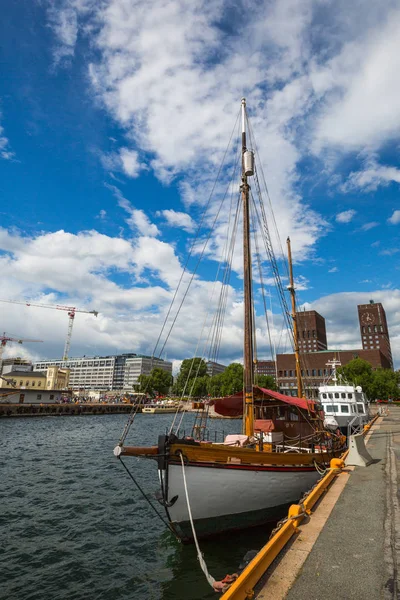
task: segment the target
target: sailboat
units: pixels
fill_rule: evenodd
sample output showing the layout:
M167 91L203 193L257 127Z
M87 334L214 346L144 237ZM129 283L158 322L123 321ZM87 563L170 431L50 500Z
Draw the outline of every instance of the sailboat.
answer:
M212 442L204 437L184 436L178 433L161 434L154 446L142 447L125 445L128 426L113 453L118 457L137 457L154 459L158 472L160 487L159 501L164 510L171 529L181 541L188 542L207 536L263 524L279 517L283 507L295 502L316 483L332 458L340 456L342 450L342 440L324 429L320 405L303 397L299 387L298 397L287 396L255 385L254 336L254 315L252 291L252 267L249 184L248 180L254 175L254 152L247 148L246 133L247 116L245 98L241 101L241 174L240 197L243 215L244 330L244 377L243 390L238 394L215 400L213 404L216 413L227 416L243 416L243 430L227 436L220 442ZM300 363L298 359L296 365L300 381Z

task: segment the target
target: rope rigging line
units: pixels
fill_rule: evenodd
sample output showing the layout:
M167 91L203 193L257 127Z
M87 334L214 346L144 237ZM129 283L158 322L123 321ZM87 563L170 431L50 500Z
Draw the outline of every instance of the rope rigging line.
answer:
M208 584L214 589L215 578L211 576L209 572L198 542L193 520L189 498L186 479L184 460L181 452L180 455L182 466L182 471L185 493L188 511L191 527L196 548L197 552L197 556L202 570L206 577Z
M282 310L291 339L294 340L293 335L293 324L291 320L289 309L287 303L277 263L273 249L270 236L260 189L257 183L257 178L256 180L256 187L258 194L258 199L261 211L261 217L257 209L256 215L262 234L262 238L267 255L271 264L273 275L278 292L278 296L280 301ZM255 202L252 194L251 194L253 203Z
M142 403L142 398L140 398L138 403L137 404L132 406L131 412L120 439L118 445L122 447L125 440L133 423L140 406Z
M122 457L118 457L121 463L131 479L139 491L156 514L161 521L170 529L171 529L170 523L162 517L162 516L157 510L143 490L139 484L133 476L121 458Z
M227 235L225 240L221 258L219 262L217 271L209 301L209 308L206 314L200 334L198 339L194 357L193 357L181 396L181 400L185 396L187 387L189 382L197 353L211 310L212 301L214 296L216 286L219 279L219 274L223 263L224 264L229 263L229 254L226 258L224 253L228 253L228 245L231 216L234 196L232 190L231 199L231 203L227 231ZM232 184L234 178L236 173L237 166L239 162L240 154L238 154L237 159L234 164L234 168L230 179L228 183L223 201L226 197L227 191ZM192 383L192 386L189 392L191 396L198 376L201 365L199 360L197 371ZM202 351L201 356L204 359L210 336L211 330L210 330ZM184 416L186 411L183 411L177 428L177 432L182 425ZM220 296L223 292L225 287L224 282L226 279L226 273L224 272ZM170 429L170 433L172 432L175 425L178 413L176 413ZM237 215L236 215L233 228L236 228L235 223L237 219ZM236 154L237 152L238 145L237 143ZM211 235L212 228L209 234Z
M281 253L282 258L286 272L287 277L289 277L288 265L280 237L279 230L277 225L270 195L263 169L261 159L259 162L262 181L263 182L270 209L273 224L275 232ZM247 115L247 110L246 112L247 124L248 126L250 143L254 149L257 156L260 156L253 129L250 121Z
M198 268L202 260L216 223L218 219L227 195L227 189L223 196L208 235L202 249L197 262L182 299L172 323L158 357L161 357L176 321L190 288Z
M170 314L175 301L176 297L184 276L186 272L189 261L196 244L198 238L207 212L211 202L218 179L224 165L226 156L228 152L234 132L238 122L239 124L240 109L239 111L226 148L216 177L205 207L201 217L201 219L187 257L176 289L167 312L164 322L153 351L153 356L155 355ZM159 356L160 357L165 346L166 342L165 342ZM178 310L179 313L180 306Z
M238 213L240 205L238 200L236 210L233 234L231 241L232 249L229 254L232 254L234 249L238 219ZM206 351L209 341L211 333L214 333L215 324L213 324L210 330L201 354L202 359L206 355ZM182 399L185 394L192 370L196 355L192 360L192 362L185 384L182 394ZM201 334L200 335L196 349L195 356L197 351L201 337L206 325L211 308L211 305L210 308L206 315ZM220 299L226 288L225 282L226 277L229 279L230 270L228 274L224 273L224 278L221 289ZM201 363L199 362L198 368L189 393L191 395L200 369ZM231 260L229 256L225 259L221 259L220 266L222 262L231 264ZM177 429L178 432L183 422L184 414L183 412ZM215 323L216 316L215 313L213 321ZM176 418L175 416L173 423L174 426ZM216 278L214 285L216 284L217 280Z
M232 264L236 241L239 221L239 217L241 208L240 195L239 196L237 202L230 246L228 251L222 284L218 308L215 315L215 320L213 332L211 339L209 351L211 359L217 362L222 335L224 321L226 312L226 308L228 296L228 287L232 270Z
M265 293L265 289L263 276L261 262L261 258L258 241L257 229L258 228L254 227L254 238L256 253L259 274L260 280L263 303L264 307L264 311L267 327L271 358L274 359L272 341L269 322L266 300ZM254 201L251 203L252 213L253 214L256 212L256 208L253 197L252 199ZM256 223L255 217L254 222Z

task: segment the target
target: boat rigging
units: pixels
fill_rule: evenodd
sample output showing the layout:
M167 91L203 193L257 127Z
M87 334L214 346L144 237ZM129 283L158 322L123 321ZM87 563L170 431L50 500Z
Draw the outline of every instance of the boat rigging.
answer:
M234 216L228 225L233 241L226 244L221 262L224 266L219 300L216 304L212 333L207 336L204 345L210 355L217 357L215 348L219 346L223 322L222 309L227 305L227 291L239 218L242 213L243 231L242 247L243 259L243 296L244 300L243 335L244 377L242 390L234 395L212 400L214 413L226 416L243 416L242 431L213 442L207 438L205 424L209 407L205 406L191 437L181 433L185 411L175 416L168 434L160 433L158 440L145 447L125 444L129 430L135 419L132 415L114 454L120 459L131 456L154 459L157 463L160 492L159 502L163 506L170 528L180 540L197 542L197 538L260 524L273 520L284 506L298 500L318 479L332 458L339 456L343 450L343 438L325 429L321 418L319 405L302 397L291 397L255 385L256 343L256 315L253 284L252 236L258 227L277 287L283 312L293 343L296 339L293 276L291 268L290 283L292 290L292 318L289 313L269 232L258 173L262 173L262 168L257 166L254 137L249 124L245 99L241 99L241 144L239 156L241 168L241 178L237 203L231 201ZM252 178L258 201L254 197L248 181ZM193 278L193 274L182 297L185 298ZM194 357L198 356L202 329ZM221 213L222 202L216 214ZM173 325L179 313L173 316ZM167 314L172 314L172 306Z

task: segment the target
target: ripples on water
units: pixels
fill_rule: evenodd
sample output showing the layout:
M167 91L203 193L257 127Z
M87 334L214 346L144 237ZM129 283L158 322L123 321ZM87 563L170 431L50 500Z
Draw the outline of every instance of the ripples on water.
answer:
M127 600L139 598L146 600L205 600L218 597L207 584L196 559L194 546L182 546L156 517L112 454L127 419L126 415L27 418L0 420L0 496L2 500L0 515L0 598L10 600L76 599L99 600ZM204 541L200 544L211 573L218 579L235 570L248 549L259 549L268 537L268 529L226 536L220 540ZM153 444L170 423L172 415L138 415L129 441L138 445ZM157 473L154 461L126 457L125 461L134 472L147 494L153 494L157 488ZM213 420L210 427L234 431L240 430L240 422ZM186 415L190 422L194 415Z

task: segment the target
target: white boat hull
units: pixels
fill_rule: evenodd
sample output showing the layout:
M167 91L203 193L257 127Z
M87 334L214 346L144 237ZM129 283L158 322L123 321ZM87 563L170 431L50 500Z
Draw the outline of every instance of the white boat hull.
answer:
M310 489L320 477L314 468L307 467L283 468L275 467L242 468L236 465L227 467L187 465L185 470L189 499L197 536L199 537L214 535L220 532L259 525L280 517L283 507L300 500L301 495ZM190 541L192 537L183 479L182 465L168 464L168 500L178 497L167 510L167 515L176 534L184 541ZM166 471L160 471L160 475L164 483Z

